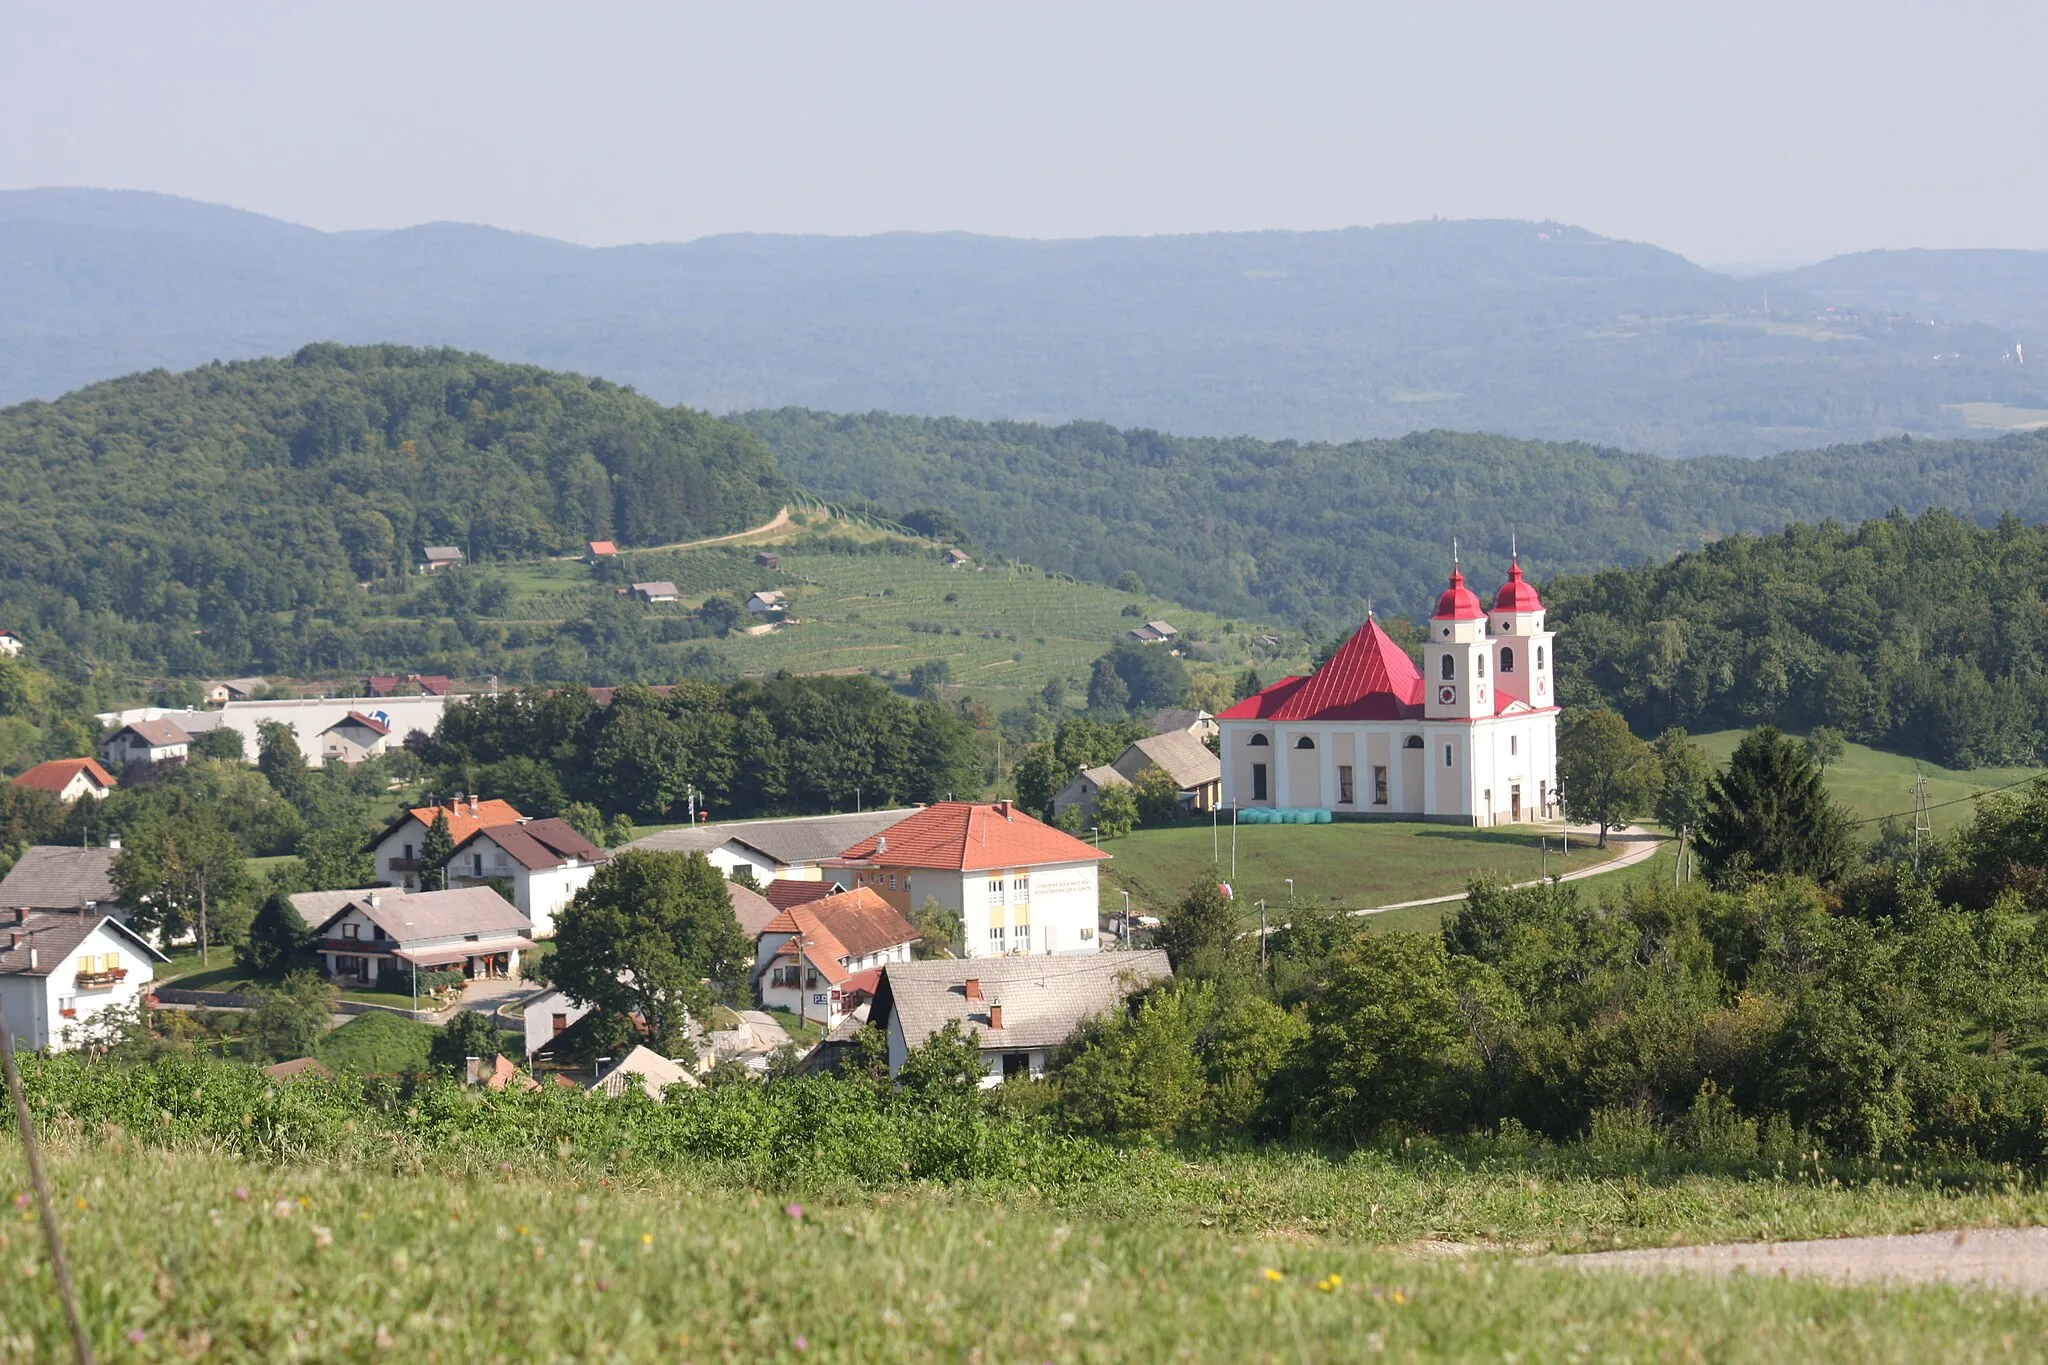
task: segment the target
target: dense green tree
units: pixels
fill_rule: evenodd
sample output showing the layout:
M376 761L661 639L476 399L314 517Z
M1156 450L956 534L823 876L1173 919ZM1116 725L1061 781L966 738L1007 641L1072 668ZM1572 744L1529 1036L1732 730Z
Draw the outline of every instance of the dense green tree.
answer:
M1098 719L1123 716L1129 710L1130 696L1128 686L1118 671L1114 660L1106 655L1093 663L1087 690L1087 703L1090 714Z
M1162 768L1155 765L1143 770L1131 785L1131 791L1135 800L1139 821L1147 827L1159 827L1172 823L1180 814L1180 789L1171 776Z
M245 970L257 977L266 978L313 966L312 932L285 892L275 891L266 897L252 919L247 936L237 950L237 962Z
M120 903L131 908L131 924L142 931L158 930L172 940L196 933L205 961L214 942L239 943L250 920L243 899L253 884L246 865L248 850L224 823L196 812L177 820L157 819L130 831L111 865L110 876Z
M1137 801L1132 787L1127 784L1104 786L1097 794L1094 806L1093 824L1103 837L1117 838L1128 834L1137 827L1139 816Z
M1662 786L1656 751L1632 733L1623 717L1603 707L1582 707L1568 713L1559 734L1558 772L1564 808L1570 818L1599 825L1599 846L1605 847L1608 830L1652 809Z
M247 1042L255 1061L286 1060L311 1055L320 1037L329 1028L337 995L335 988L310 970L290 974L278 988L257 988L251 992L256 1002L245 1014Z
M203 732L194 738L190 751L192 757L225 760L239 762L246 759L244 739L240 731L225 725Z
M896 1078L899 1085L909 1094L933 1103L956 1102L970 1098L977 1092L988 1069L977 1040L955 1020L949 1020L921 1045L909 1050Z
M1222 973L1242 950L1237 936L1240 914L1236 903L1222 892L1215 869L1196 879L1180 900L1164 910L1156 937L1157 945L1165 950L1177 974L1211 976Z
M1467 1032L1456 977L1441 939L1403 931L1365 935L1345 950L1332 965L1325 989L1308 1004L1306 1059L1316 1078L1306 1113L1312 1126L1339 1140L1361 1141L1390 1126L1419 1127L1454 1120L1462 1111L1461 1075L1475 1069L1478 1061Z
M374 856L370 850L366 831L344 827L309 831L301 839L297 848L298 860L294 882L303 890L345 890L372 886L377 880Z
M1677 836L1682 854L1688 839L1697 827L1706 805L1708 789L1715 770L1711 759L1680 730L1674 728L1663 733L1653 744L1659 766L1660 786L1654 808L1655 817Z
M1847 818L1825 789L1820 772L1802 745L1767 726L1744 738L1725 769L1709 783L1706 807L1699 824L1698 844L1703 864L1710 877L1719 882L1790 873L1826 883L1836 880L1848 867L1850 836Z
M1189 675L1181 659L1163 644L1142 644L1128 639L1119 642L1105 657L1123 687L1126 708L1145 713L1180 703L1188 691ZM1094 688L1091 681L1090 709L1112 710L1107 702L1099 706L1093 695Z
M446 889L447 868L456 851L451 829L444 809L437 807L434 819L423 840L419 861L418 878L420 891L426 892Z
M488 1015L472 1009L457 1009L441 1026L430 1044L429 1060L438 1069L457 1078L464 1075L468 1058L476 1056L487 1071L504 1048L506 1034Z
M553 983L571 995L620 1016L639 1017L651 1047L670 1053L682 1045L687 1018L704 1019L713 999L706 980L732 980L748 961L749 946L737 923L722 875L700 854L666 854L629 850L613 855L557 918L556 948L549 963Z

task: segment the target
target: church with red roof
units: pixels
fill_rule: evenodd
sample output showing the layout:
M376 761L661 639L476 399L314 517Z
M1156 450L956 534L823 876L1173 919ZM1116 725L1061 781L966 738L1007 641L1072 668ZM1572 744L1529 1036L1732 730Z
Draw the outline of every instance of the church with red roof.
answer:
M1476 825L1517 824L1554 818L1558 800L1553 634L1545 628L1543 604L1516 560L1489 607L1468 586L1456 565L1430 619L1421 667L1371 617L1315 673L1281 680L1220 713L1224 804L1230 808L1329 811L1333 817L1382 818Z

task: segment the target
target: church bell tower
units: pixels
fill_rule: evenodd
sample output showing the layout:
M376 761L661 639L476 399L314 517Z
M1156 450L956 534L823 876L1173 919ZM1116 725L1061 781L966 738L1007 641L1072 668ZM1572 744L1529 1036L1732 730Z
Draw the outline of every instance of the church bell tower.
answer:
M1489 663L1488 615L1476 595L1467 588L1461 570L1455 561L1448 588L1441 594L1429 624L1429 639L1424 651L1424 717L1431 720L1472 719L1493 716L1495 679Z

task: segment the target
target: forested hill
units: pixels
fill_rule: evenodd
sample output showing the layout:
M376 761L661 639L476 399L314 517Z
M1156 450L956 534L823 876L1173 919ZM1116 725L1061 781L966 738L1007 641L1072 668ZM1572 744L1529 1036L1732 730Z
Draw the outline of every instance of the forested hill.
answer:
M81 650L190 674L252 659L251 634L276 629L276 613L319 615L344 625L366 608L359 582L392 581L416 563L424 545L453 545L477 560L579 550L588 537L646 545L739 529L771 517L790 491L771 454L752 433L696 412L665 407L614 384L450 351L313 345L288 358L218 364L176 375L156 371L94 386L59 399L0 411L0 623L38 627Z
M1966 422L2011 423L2048 406L2048 367L2007 362L2014 341L2048 348L2048 337L1943 302L1906 320L1849 299L1878 298L1863 269L1838 283L1821 272L1767 282L1731 279L1664 250L1550 222L1436 221L1322 232L1265 232L1039 241L927 232L851 238L745 235L599 249L459 223L333 234L169 196L76 190L0 191L0 402L59 393L125 371L283 352L316 340L452 345L613 378L663 400L718 411L787 405L1047 421L1090 419L1191 433L1346 440L1441 427L1598 442L1663 454L1758 454L1896 434L1963 435Z
M1899 507L1913 513L1938 505L1984 523L2008 511L2030 520L2048 517L2048 432L2012 435L1993 442L1896 440L1749 460L1715 458L1675 461L1591 446L1442 432L1342 445L1182 438L1085 422L1058 427L870 414L850 417L787 408L738 417L767 441L792 479L823 496L903 510L933 503L951 510L981 545L1082 577L1112 583L1127 570L1163 596L1224 613L1269 614L1302 623L1315 613L1331 629L1358 621L1370 599L1386 612L1424 615L1444 581L1454 536L1479 582L1498 582L1515 532L1527 567L1539 577L1648 562L1729 534L1776 532L1791 522L1861 522Z

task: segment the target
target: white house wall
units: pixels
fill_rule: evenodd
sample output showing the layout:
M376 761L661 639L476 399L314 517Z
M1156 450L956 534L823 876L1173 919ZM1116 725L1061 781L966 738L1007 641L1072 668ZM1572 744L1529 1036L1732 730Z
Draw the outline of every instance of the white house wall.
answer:
M110 932L102 923L46 976L0 975L0 1018L21 1044L38 1050L64 1050L73 1045L64 1035L67 1028L76 1033L84 1030L95 1016L112 1007L131 1005L148 991L155 965L130 940ZM80 990L76 985L79 957L116 953L127 974L124 980L103 988ZM66 1019L60 1014L66 1000L72 1001L77 1017Z
M1033 955L1099 952L1100 893L1098 863L1090 861L954 874L919 871L916 881L920 895L937 885L960 897L967 956L1010 955L1022 951L1019 928L1030 926L1028 953ZM999 948L989 932L998 926L1005 931ZM1001 879L1001 892L991 894L990 881ZM951 909L945 894L935 894L941 905ZM1025 884L1020 890L1014 884L1021 875Z

